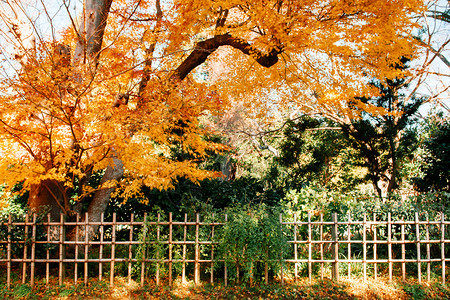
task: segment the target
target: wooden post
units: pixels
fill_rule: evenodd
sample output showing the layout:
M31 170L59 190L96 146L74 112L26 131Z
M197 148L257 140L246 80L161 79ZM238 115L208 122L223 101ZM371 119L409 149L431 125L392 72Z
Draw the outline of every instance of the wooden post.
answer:
M160 244L160 224L159 226L160 220L160 213L158 213L157 216L157 239L156 258L156 285L159 285L160 283L159 269L160 265L160 254L159 250Z
M210 283L213 284L214 280L214 225L213 225L212 224L211 235L211 266ZM214 224L214 213L212 215L212 223Z
M227 258L226 255L228 254L225 254L224 261L224 284L226 288L227 286L227 261L226 263ZM227 220L227 214L225 214L225 217L224 222L226 226ZM267 278L267 274L266 277ZM265 280L267 281L267 279Z
M298 264L297 259L298 261L298 253L297 234L297 214L294 214L294 258L295 262L294 273L294 279L295 283L297 282L298 278ZM266 260L266 267L267 265L267 258ZM267 249L266 252L267 253L268 253ZM268 284L267 281L266 284ZM309 216L309 211L308 214Z
M80 217L78 213L76 215L75 235L75 256L74 275L74 283L77 284L78 278L78 261L77 263L78 257L78 252L79 248L78 246L79 228L79 219Z
M374 212L373 216L374 226L373 241L374 239L373 251L374 265L374 277L376 281L377 279L377 242L377 228L376 219L376 215Z
M283 265L284 261L283 260L283 256L284 254L282 250L281 251L280 256L280 260L281 276L281 285L284 285L284 270ZM280 228L281 234L282 232L282 215L280 212L279 216Z
M131 216L131 221L129 239L130 242L129 247L129 253L128 272L128 283L131 284L131 280L132 264L132 252L133 234L133 229L134 217L134 213L132 213Z
M416 239L417 257L417 266L418 282L420 285L421 281L421 251L420 246L421 248L420 237L420 227L419 223L418 212L416 212L415 215L416 234Z
M168 240L169 246L168 244L169 250L168 248L169 254L169 263L168 261L169 267L169 285L171 288L172 284L172 246L173 248L172 241L172 226L172 212L170 212L169 215L169 242Z
M194 284L197 285L198 285L200 277L200 271L199 260L200 256L199 245L199 219L200 221L198 212L196 215L195 240L195 256L194 275Z
M332 279L335 281L339 281L339 265L338 261L339 259L339 255L338 250L339 252L338 235L338 220L337 213L333 213L332 216L332 222L333 222L331 235L332 233L332 242L333 240L332 249L332 257L333 261L332 266Z
M65 239L65 216L61 212L60 217L60 222L59 227L60 225L59 239L60 237L59 244L59 285L62 285L65 279L65 267L64 263L65 255L65 247L64 243Z
M324 258L324 254L323 239L323 215L321 212L320 217L320 242L321 240L320 247L320 257L321 261L320 266L320 277L323 282L324 274L324 261L323 263Z
M431 260L430 242L429 227L430 225L428 213L427 212L426 219L426 237L427 243L426 243L427 261L427 281L430 281L431 277L431 265L430 258Z
M347 217L348 221L347 228L347 243L348 247L347 252L347 256L349 261L347 265L348 265L348 278L350 281L351 277L351 261L350 263L351 257L351 224L350 226L351 220L351 216L350 212L348 212Z
M84 244L84 282L85 286L87 286L88 280L88 265L89 245L89 236L88 232L90 232L89 225L89 221L88 214L86 211L85 216L85 222L84 231L85 229L84 235L85 239Z
M115 256L115 250L116 230L116 213L113 213L112 230L111 252L110 272L110 286L113 286L114 284L114 276Z
M442 285L445 285L446 283L446 274L445 270L446 266L445 257L445 220L444 222L445 216L443 212L441 214L441 222L440 226L441 236L441 254L442 274Z
M308 273L309 283L313 282L312 281L312 238L311 219L311 214L309 210L308 213Z
M51 223L50 213L48 213L47 216L47 242L46 257L47 261L46 262L46 284L49 284L49 279L50 267L49 263L50 255L50 221Z
M26 280L26 270L27 266L26 264L28 248L27 246L28 240L28 230L29 216L27 212L25 219L24 236L24 241L23 239L24 245L23 243L24 246L22 268L22 284L25 284Z
M143 241L141 241L145 244L143 246L144 248L142 253L141 270L141 278L140 283L141 287L143 287L145 278L145 263L147 247L146 235L147 233L147 226L146 222L147 218L147 213L144 213L143 230Z
M100 261L99 266L99 281L103 280L102 279L102 273L103 273L102 269L103 263L102 265L103 253L104 234L104 213L101 213L100 232L100 237L99 256Z
M367 246L366 227L366 215L364 212L363 217L363 275L364 281L367 281Z
M406 266L405 262L406 256L405 237L405 229L404 218L402 218L401 233L401 238L402 244L401 248L402 256L402 267L401 265L402 271L402 281L405 282L406 282Z
M185 263L186 257L186 248L187 230L187 215L185 212L184 219L184 228L183 243L182 266L182 283L185 283L186 281L186 261Z
M32 288L34 286L35 264L35 257L36 237L36 213L33 213L33 218L32 233L32 237L31 256L31 264L30 271L31 275L30 284Z
M391 214L389 211L388 216L387 228L388 234L387 240L388 246L388 254L389 278L389 282L392 282L392 266L393 268L392 261L392 239L391 241L392 235L392 229L391 218Z
M9 212L7 229L8 233L7 253L7 288L10 289L11 287L11 229L12 219L11 212L10 214Z

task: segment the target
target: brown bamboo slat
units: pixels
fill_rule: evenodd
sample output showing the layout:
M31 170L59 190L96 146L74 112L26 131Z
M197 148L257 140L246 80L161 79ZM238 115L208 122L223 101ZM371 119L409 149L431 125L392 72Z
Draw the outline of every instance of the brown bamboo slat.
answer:
M351 216L350 212L348 212L347 217L348 221L347 228L347 255L348 259L351 259L351 224L350 226L351 220ZM347 263L348 273L348 278L350 281L351 277L351 263L349 262Z
M89 229L89 217L87 211L85 214L84 234L85 239L84 242L85 242L84 247L84 284L87 285L88 281L88 262L89 242L89 233L88 235Z
M200 256L199 239L199 235L200 217L198 213L196 215L195 234L195 256L194 275L194 284L197 285L199 284L200 274L200 269L199 262Z
M377 238L377 234L378 230L377 229L376 219L376 215L374 212L373 217L373 259L375 262L373 267L374 269L374 279L377 280L378 273L377 264L376 259L377 261L377 242L376 244Z
M30 280L30 284L33 288L34 284L35 276L35 269L36 241L36 213L33 213L33 219L32 234L32 238L31 243L32 241L31 250L31 255L30 276L31 276Z
M392 227L391 218L391 214L389 211L388 216L387 229L388 235L387 239L388 249L388 259L389 277L389 282L392 282L393 272L392 253Z
M426 243L426 248L427 264L427 281L430 281L431 277L431 264L429 260L431 259L431 254L430 243ZM427 224L425 228L426 230L426 240L428 240L430 239L429 228L429 218L427 213L426 218Z
M416 240L417 258L417 273L419 285L421 282L421 250L420 245L421 247L420 238L420 234L419 219L417 211L415 214L415 218L416 236Z
M115 251L116 231L116 213L113 213L112 232L111 251L110 273L110 286L113 286L114 284L114 269L116 260L115 255Z
M101 220L99 229L100 237L99 256L99 260L103 259L103 251L104 233L104 227L103 223L104 219L104 213L102 213L101 216ZM101 282L103 275L103 265L101 261L99 264L99 279Z
M406 265L404 261L406 259L405 234L405 224L402 224L401 227L401 242L402 240L401 248L402 258L403 262L401 263L402 277L402 281L405 282L406 280Z
M297 214L294 214L294 259L297 260L298 258L298 253L297 234L297 225L298 227L297 220ZM294 281L297 282L298 278L298 263L295 263L294 270ZM265 273L268 273L268 264L266 260L265 265ZM268 284L268 278L266 278L266 284ZM266 249L266 256L268 256L268 252ZM310 242L309 245L311 244Z
M308 212L308 277L310 284L312 281L312 242L311 244L312 238L311 219L311 214L312 213Z
M28 224L24 226L24 242L25 242L23 250L23 254L22 271L22 284L25 284L26 280L26 266L28 247L27 248L28 230L28 225L32 225L29 222L29 216L28 214L25 216L26 220L26 224Z
M131 276L132 270L132 262L133 256L132 252L133 248L132 249L133 243L133 229L134 215L132 212L131 217L131 223L130 228L129 241L130 243L128 249L128 255L129 259L128 266L128 283L131 284L132 280Z
M172 261L173 263L172 256L172 214L170 211L169 216L169 242L168 240L169 247L168 252L169 250L169 275L168 273L169 279L169 286L172 286Z
M441 274L442 280L442 284L444 285L446 281L446 275L445 268L446 266L445 261L446 263L445 254L445 224L444 217L445 219L444 213L441 213L441 222L440 226L441 236L441 248L442 272L442 276Z

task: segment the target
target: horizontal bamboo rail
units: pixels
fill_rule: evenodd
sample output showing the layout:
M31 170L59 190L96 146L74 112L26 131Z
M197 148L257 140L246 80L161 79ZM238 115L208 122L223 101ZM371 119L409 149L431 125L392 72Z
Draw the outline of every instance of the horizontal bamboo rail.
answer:
M132 214L129 222L117 221L116 213L108 222L102 217L100 222L88 222L88 215L77 216L75 221L67 221L62 214L58 222L50 220L50 215L40 221L34 213L18 222L13 221L11 214L6 222L0 222L0 232L7 232L6 237L0 239L0 264L5 264L7 287L11 287L11 273L22 268L22 283L34 284L36 275L45 273L45 279L48 284L50 276L57 276L61 285L64 281L70 272L75 283L81 273L86 284L89 276L97 276L101 280L108 271L110 284L114 284L116 266L125 264L129 282L134 277L140 279L141 286L149 277L147 270L152 267L156 283L161 285L161 277L166 275L167 285L172 285L176 264L181 265L181 279L185 282L190 269L195 284L199 283L202 273L209 272L209 281L218 280L217 273L221 273L224 284L228 284L230 267L226 259L217 254L218 242L215 238L216 230L227 223L228 216L224 215L224 222L202 221L197 213L194 221L189 221L186 214L183 221L174 221L171 214L164 221L159 214L152 221L146 213L143 220L136 220ZM273 261L281 262L280 278L283 284L286 272L292 272L295 282L299 277L300 264L306 264L308 278L312 280L314 263L320 266L320 279L325 276L324 264L331 264L331 277L337 280L345 265L349 279L358 265L365 280L370 270L376 279L384 265L390 280L394 277L394 266L401 265L401 279L406 280L407 264L416 264L418 282L423 279L422 272L426 272L426 280L430 280L431 266L441 268L441 283L446 284L446 264L450 259L450 239L446 234L446 226L450 225L443 213L435 220L421 220L417 212L413 220L393 220L389 213L386 220L379 220L375 215L370 218L364 214L361 220L353 220L350 215L342 216L333 215L332 221L324 221L322 214L319 220L313 221L310 212L306 221L299 220L298 215L278 219L291 251L263 261L265 282L269 282L268 262ZM97 239L88 240L88 228L95 225L100 227ZM144 244L140 259L135 251ZM75 233L70 240L65 236L70 230ZM141 268L139 274L132 272L137 265ZM219 264L223 268L221 272L216 271ZM202 234L204 228L208 234ZM152 232L153 239L149 239Z

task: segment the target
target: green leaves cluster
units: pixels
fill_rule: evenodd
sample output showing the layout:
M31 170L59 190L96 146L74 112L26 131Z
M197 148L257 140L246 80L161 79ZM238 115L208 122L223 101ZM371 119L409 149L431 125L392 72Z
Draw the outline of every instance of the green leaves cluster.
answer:
M220 253L227 263L236 265L242 270L246 279L256 276L257 271L257 263L267 263L270 269L276 273L280 268L280 260L284 251L285 254L288 250L287 238L283 234L279 218L281 211L278 209L273 209L262 204L253 206L247 205L240 205L233 207L227 211L228 215L228 220L221 230L218 240Z

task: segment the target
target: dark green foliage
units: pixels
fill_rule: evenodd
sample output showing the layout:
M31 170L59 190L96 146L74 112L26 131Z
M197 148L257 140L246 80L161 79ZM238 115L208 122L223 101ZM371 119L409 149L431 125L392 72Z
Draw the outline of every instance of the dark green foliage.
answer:
M431 128L429 137L425 139L424 144L425 155L423 163L420 168L424 175L422 178L416 178L414 182L417 189L422 192L435 191L450 192L450 122L447 120L442 123L437 123Z
M348 148L349 144L339 127L334 123L325 119L313 118L307 116L303 116L294 121L289 121L283 132L282 140L279 147L280 151L279 157L275 158L273 166L266 179L277 177L286 179L278 183L287 191L292 188L299 189L309 184L332 187L342 190L347 190L352 188L358 181L350 172L342 173L355 165L355 160Z
M113 212L117 212L118 220L127 219L131 213L135 213L136 217L143 217L144 212L151 212L153 207L157 207L166 213L172 212L175 217L184 217L185 212L191 215L197 212L200 213L217 209L223 209L232 205L240 203L264 203L272 206L277 204L284 195L280 190L268 188L264 181L253 178L242 177L231 181L227 181L219 179L213 179L205 180L197 184L185 179L180 179L173 190L160 191L155 189L151 190L146 188L142 191L145 199L148 199L148 204L142 203L142 199L134 198L128 199L126 202L119 198L113 199L110 202L105 216L109 217Z
M362 159L362 165L368 168L369 172L367 177L373 184L375 191L379 197L387 196L397 188L401 180L400 167L404 161L410 157L417 144L416 134L413 125L417 121L414 115L427 98L423 97L417 97L413 96L408 99L402 92L407 87L405 78L396 78L391 80L386 78L385 83L375 79L371 84L380 90L380 97L370 98L359 98L363 103L367 103L386 110L387 114L380 114L362 111L362 119L358 120L354 120L351 124L342 125L342 129L351 142L353 147L359 152L358 155ZM406 68L407 59L403 59L404 65L396 67L402 70ZM381 188L381 182L386 182L386 188Z

